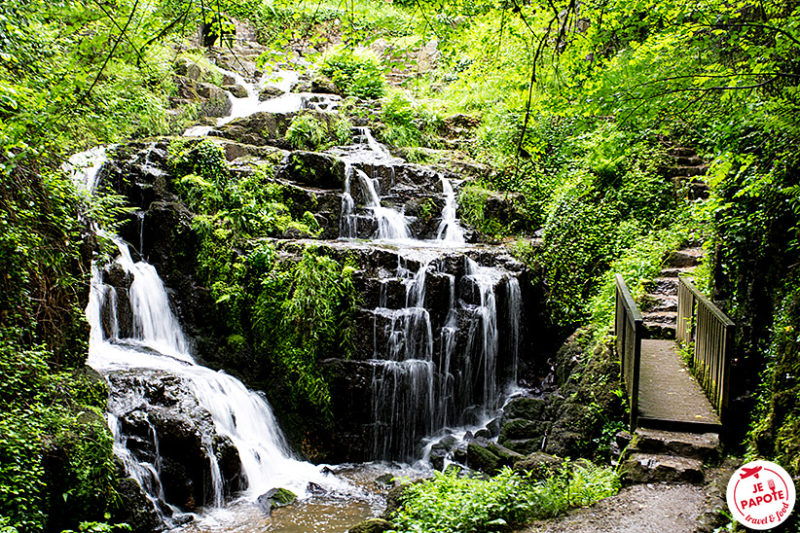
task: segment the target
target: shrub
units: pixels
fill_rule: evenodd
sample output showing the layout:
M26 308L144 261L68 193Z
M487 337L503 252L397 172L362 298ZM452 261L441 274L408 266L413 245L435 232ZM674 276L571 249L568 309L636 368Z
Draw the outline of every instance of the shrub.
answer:
M381 133L382 139L389 144L396 146L434 146L438 144L436 140L436 133L441 123L441 119L435 114L421 105L414 105L403 91L394 91L384 99L381 117L384 127Z
M588 505L616 493L619 488L619 478L616 472L608 467L598 467L584 461L572 465L568 464L561 473L539 482L533 482L527 474L520 474L506 467L497 475L488 479L467 476L463 477L454 469L441 473L437 473L433 479L410 485L405 489L403 505L394 515L394 522L398 532L430 533L503 531L523 525L529 520L554 516L571 507Z
M313 114L308 113L304 113L294 117L286 133L286 138L292 147L296 149L315 150L319 149L325 138L325 131L321 123Z
M324 55L320 68L320 72L331 79L335 84L345 95L367 99L383 97L385 90L385 78L379 60L375 54L365 49L358 49L336 48Z

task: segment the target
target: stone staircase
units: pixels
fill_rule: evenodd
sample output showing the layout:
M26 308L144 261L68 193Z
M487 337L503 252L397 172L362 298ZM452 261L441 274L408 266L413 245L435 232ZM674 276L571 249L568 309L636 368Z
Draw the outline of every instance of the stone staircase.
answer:
M721 452L719 435L712 433L697 434L638 428L630 441L626 442L628 436L621 436L619 444L628 446L624 453L621 468L623 481L630 483L649 483L658 482L702 484L705 480L704 465L716 464L721 459Z
M709 194L709 188L704 179L708 169L707 164L698 156L696 151L692 148L675 146L668 149L667 153L672 159L672 164L661 169L662 173L672 181L679 196L693 201L706 199Z
M704 253L701 247L689 247L671 253L661 271L660 276L647 283L648 292L645 296L642 306L642 316L645 329L645 338L656 339L675 339L678 297L678 276L691 273L700 262Z
M701 434L667 431L639 427L633 434L623 433L618 436L617 444L622 451L620 455L622 478L625 483L680 483L701 484L705 482L705 467L717 464L722 456L719 435L715 433L705 433ZM704 254L703 248L691 246L670 253L659 275L645 285L648 290L641 303L643 323L645 327L644 338L670 340L675 339L678 301L678 276L691 274L700 263ZM693 148L673 147L667 150L674 164L661 170L673 182L678 196L689 201L701 201L708 197L709 189L703 178L708 168Z

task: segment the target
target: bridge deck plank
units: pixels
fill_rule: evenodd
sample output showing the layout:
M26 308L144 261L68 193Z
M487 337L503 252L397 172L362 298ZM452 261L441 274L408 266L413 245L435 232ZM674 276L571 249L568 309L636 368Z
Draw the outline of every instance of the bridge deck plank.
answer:
M690 370L679 355L676 342L672 340L642 339L641 353L638 410L641 425L647 425L647 421L662 421L659 425L666 426L672 423L686 425L696 424L706 426L720 424L720 420L700 386L692 376Z

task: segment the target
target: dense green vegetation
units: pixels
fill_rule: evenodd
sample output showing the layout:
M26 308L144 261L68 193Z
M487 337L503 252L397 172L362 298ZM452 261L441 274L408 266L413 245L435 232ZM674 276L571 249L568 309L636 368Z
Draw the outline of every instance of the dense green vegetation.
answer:
M688 244L703 244L708 253L701 283L739 324L734 390L739 407L755 414L742 441L751 455L776 458L794 474L800 474L800 292L797 281L800 247L798 80L800 76L800 9L795 3L711 0L697 3L606 0L589 5L572 2L331 2L216 2L213 7L187 0L161 0L144 8L138 1L121 0L112 4L32 1L0 6L0 372L0 531L76 530L81 520L112 520L116 501L110 435L99 417L106 399L102 384L83 371L88 330L83 317L93 239L87 230L87 216L109 225L124 212L110 194L93 200L76 192L59 166L65 155L96 144L179 132L199 116L196 104L170 108L180 89L175 81L177 51L205 20L223 30L220 13L251 20L262 43L273 48L262 64L277 62L293 46L310 45L309 60L349 98L341 113L372 122L382 140L423 160L448 161L444 148L489 169L460 192L464 219L489 238L517 238L518 256L544 266L551 321L563 333L587 325L586 353L603 341L609 330L614 273L622 273L640 295L643 282L656 275L667 252ZM267 372L258 378L273 385L279 375L289 410L326 421L330 399L319 359L333 348L349 350L354 296L351 267L322 249L306 251L298 263L285 262L266 236L315 236L319 230L312 216L296 210L287 191L272 182L274 164L235 178L214 143L172 142L170 157L174 188L194 213L192 229L201 244L196 275L208 286L227 329L224 341L232 353L249 344L257 349L248 357ZM507 472L491 481L463 480L448 474L420 487L401 522L410 528L443 520L458 525L462 506L484 521L522 522L544 490ZM672 146L693 146L709 164L710 199L699 205L673 193L667 151ZM349 123L344 117L327 130L306 114L294 118L286 137L294 148L318 149L347 140ZM501 499L502 513L489 515L462 491L489 491ZM516 217L511 223L485 208L489 195L510 204ZM447 119L459 114L476 125L456 132ZM424 514L423 503L438 495L437 516ZM532 248L529 237L541 229L542 248ZM222 77L212 72L207 80L219 86Z
M203 284L211 289L228 349L235 352L251 342L255 358L254 365L262 379L280 380L265 389L281 389L282 410L303 413L309 425L315 420L330 424L330 399L327 382L318 363L320 359L335 350L345 357L352 348L352 318L358 301L352 281L354 269L312 248L306 249L299 263L280 258L266 238L288 233L299 237L316 235L320 227L309 211L293 216L291 193L270 180L276 168L268 164L260 166L251 174L234 175L230 172L222 148L210 140L178 141L171 143L169 163L173 170L175 187L194 213L192 228L200 240L196 271Z
M423 532L438 533L506 531L510 527L519 527L534 519L555 516L569 508L589 505L603 498L616 494L619 488L619 477L611 468L596 467L587 462L563 466L555 472L551 472L540 480L532 479L530 472L522 474L507 468L492 478L464 477L454 469L435 474L434 478L410 485L405 489L401 507L394 513L394 521L398 532Z

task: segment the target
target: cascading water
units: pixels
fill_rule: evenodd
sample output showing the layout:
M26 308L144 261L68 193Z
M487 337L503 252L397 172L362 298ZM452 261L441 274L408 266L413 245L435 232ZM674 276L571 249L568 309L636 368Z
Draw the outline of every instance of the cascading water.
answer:
M361 127L357 129L359 143L348 150L336 152L345 161L344 191L342 195L340 238L350 239L358 237L358 217L352 190L353 178L357 176L365 201L365 207L376 221L376 229L371 238L378 241L384 241L415 246L420 246L425 242L414 237L409 228L409 221L402 209L397 209L383 205L380 187L380 177L371 177L357 166L361 164L386 164L394 174L393 164L405 163L401 160L393 157L387 149L375 139L369 128ZM457 205L453 188L449 179L442 174L438 174L445 200L436 237L430 244L440 245L460 245L465 243L464 232L456 220Z
M513 348L503 371L516 379L521 305L518 279L502 269L482 266L466 257L459 290L455 274L447 273L445 261L429 258L437 254L423 248L408 253L428 255L415 273L401 259L395 277L384 280L378 307L373 310L373 339L372 376L373 454L377 458L409 460L419 456L418 446L422 438L446 427L478 424L498 407L501 376L499 360L501 330L508 338L508 345ZM403 306L390 309L385 286L398 279L405 286L405 298ZM442 302L426 302L426 285L445 284L447 301L447 309L441 309ZM501 289L507 309L505 321L499 324L497 301Z
M108 376L129 371L155 371L177 377L201 407L210 414L217 434L230 439L238 452L247 497L253 499L273 487L284 487L302 495L310 481L329 487L346 488L345 484L322 473L319 467L295 459L266 400L248 389L237 379L223 372L213 371L195 362L176 317L171 310L166 290L154 267L146 262L133 260L128 245L117 237L111 237L119 252L117 259L105 269L119 268L131 282L126 294L132 323L130 336L120 335L119 289L103 282L104 269L93 265L90 297L86 312L91 328L88 364ZM158 434L150 424L155 455L152 461L145 460L127 446L128 438L122 430L121 420L131 411L147 401L142 394L134 394L135 402L109 402L109 424L115 437L115 450L125 466L128 474L137 480L164 519L168 518L164 511L177 512L177 508L167 503L159 476ZM203 442L211 480L211 494L205 503L217 507L224 502L223 481L219 464L212 442ZM75 159L74 165L85 164L84 175L76 174L81 187L89 190L95 186L105 153L98 150L88 163Z

